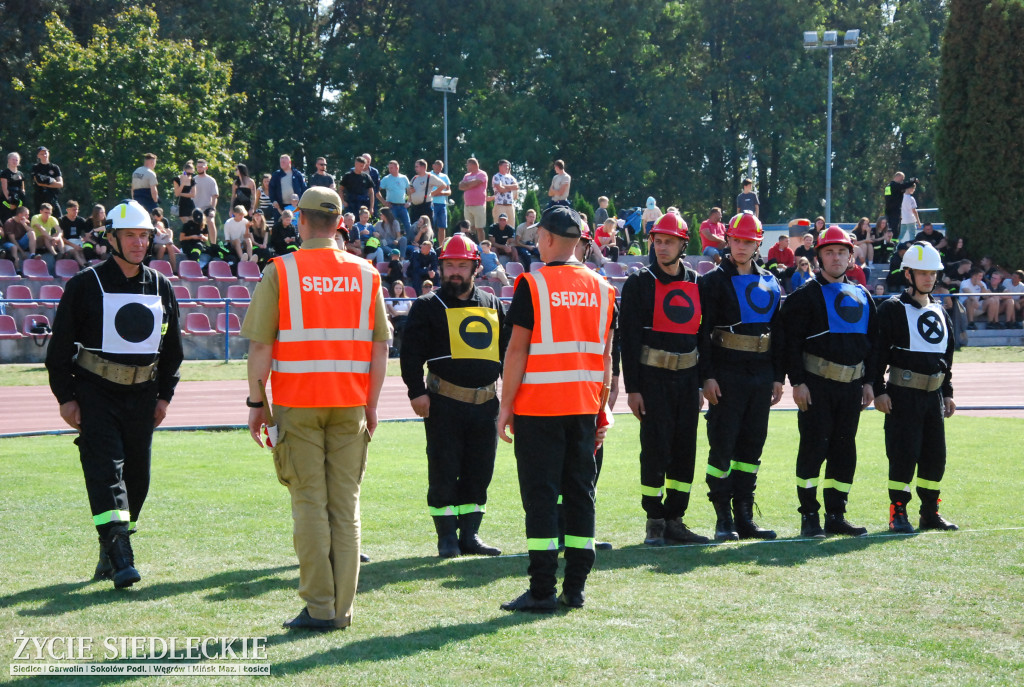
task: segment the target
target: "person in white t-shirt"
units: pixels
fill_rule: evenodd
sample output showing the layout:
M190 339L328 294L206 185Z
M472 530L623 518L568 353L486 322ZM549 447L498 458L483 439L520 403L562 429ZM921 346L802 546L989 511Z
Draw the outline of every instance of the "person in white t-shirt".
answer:
M970 295L961 299L966 311L968 322L967 330L976 330L974 319L979 310L983 310L989 322L998 322L998 300L994 298L986 298L983 303L981 296L975 295ZM960 283L960 293L965 294L986 294L990 292L983 280L984 271L979 267L973 267L968 279Z
M251 234L249 230L249 223L246 210L243 205L236 205L233 209L232 217L224 221L222 228L225 241L236 255L239 261L249 261L253 259Z
M1024 294L1024 270L1017 270L1010 275L1010 283L1005 284L1005 291L1009 293ZM1024 321L1024 299L1020 295L1016 295L1011 298L1014 304L1015 316L1015 327L1019 329L1024 328L1021 321Z
M905 189L902 202L901 215L901 228L899 242L910 242L914 241L915 237L921 226L920 218L918 213L916 200L913 196L917 188L916 184L910 186Z

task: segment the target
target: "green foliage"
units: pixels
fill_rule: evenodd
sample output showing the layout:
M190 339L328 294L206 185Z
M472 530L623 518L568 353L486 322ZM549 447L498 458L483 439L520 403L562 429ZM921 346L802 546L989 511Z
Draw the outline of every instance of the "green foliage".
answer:
M1020 115L1024 102L1024 56L1019 41L1024 25L1024 5L1018 0L952 0L949 25L943 43L940 101L942 116L937 135L943 213L951 233L964 239L969 252L976 257L987 254L996 256L1001 265L1016 268L1024 263L1024 245L1020 238L1024 230L1024 222L1018 212L1008 212L1007 200L1015 209L1024 195L1024 178L1015 172L1021 164L1020 140L1024 140L1024 127Z
M572 199L573 206L578 212L583 213L587 216L588 223L592 223L594 215L594 208L584 197L581 193L577 191Z
M609 200L607 210L610 217L617 217L617 211L614 203L614 199L610 196L608 196Z
M536 191L532 188L526 192L522 202L522 213L524 217L527 210L533 209L536 213L538 217L540 216L541 208Z

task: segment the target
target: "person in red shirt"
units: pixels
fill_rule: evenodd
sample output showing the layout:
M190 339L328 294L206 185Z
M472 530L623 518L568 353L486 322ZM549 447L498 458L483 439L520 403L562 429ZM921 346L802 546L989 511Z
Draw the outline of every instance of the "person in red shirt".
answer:
M795 270L795 255L792 249L789 248L790 238L787 234L783 234L778 237L777 243L769 249L765 266L768 269L777 277L782 284L788 287L789 279Z
M722 214L722 209L715 207L711 209L708 219L700 225L699 232L702 244L702 255L710 257L721 256L726 245L725 238L725 225L721 222Z

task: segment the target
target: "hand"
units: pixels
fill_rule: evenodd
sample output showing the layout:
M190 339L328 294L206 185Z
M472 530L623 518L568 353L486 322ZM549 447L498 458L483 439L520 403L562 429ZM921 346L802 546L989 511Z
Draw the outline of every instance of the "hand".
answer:
M430 398L428 394L423 394L415 398L411 399L410 403L414 412L418 417L425 418L429 417L430 405Z
M154 428L159 427L164 420L167 414L167 409L169 405L169 401L163 400L162 399L157 401L154 413Z
M507 443L512 443L515 432L512 408L502 405L499 413L498 424L499 437ZM508 428L508 433L505 432Z
M378 419L377 409L368 406L365 408L366 424L367 431L371 439L379 422Z
M260 432L262 428L266 423L266 414L263 406L258 408L250 408L249 411L248 425L251 437L263 449L264 444L260 436Z
M63 420L70 426L75 429L80 431L81 414L79 405L77 401L73 400L60 405L60 414Z
M642 421L645 414L645 408L643 398L640 393L633 392L627 394L627 400L628 406L633 414L637 419Z
M796 404L801 412L805 412L812 403L811 396L808 386L805 384L801 384L793 388L793 397Z
M608 430L608 426L601 426L596 429L595 442L597 447L603 444L603 443L606 438Z
M703 393L704 397L710 405L717 405L722 394L716 379L709 379L704 382Z
M698 388L697 391L698 408L698 412L702 411L704 406L705 400L702 389Z
M778 382L773 382L771 406L773 406L779 403L783 395L784 388L783 384Z
M873 386L870 384L863 384L862 389L862 410L866 409L873 402L874 398Z
M614 409L615 404L619 393L619 380L617 376L613 376L611 382L611 388L607 404L609 409Z
M947 418L951 417L955 413L956 405L952 397L943 397L944 413L944 417Z
M875 409L885 414L889 414L892 408L891 397L887 394L884 393L875 397L874 402Z

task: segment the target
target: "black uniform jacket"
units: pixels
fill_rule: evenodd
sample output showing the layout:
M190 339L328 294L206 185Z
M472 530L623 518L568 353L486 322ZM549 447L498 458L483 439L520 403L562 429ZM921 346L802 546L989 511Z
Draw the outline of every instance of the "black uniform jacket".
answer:
M878 337L875 349L875 360L873 366L875 377L871 379L876 396L886 393L885 372L889 365L930 376L941 371L945 373L945 379L941 389L943 397L953 397L953 388L951 383L953 355L955 340L951 321L944 309L942 314L947 338L945 352L910 351L910 336L908 320L906 314L906 305L921 311L921 306L905 291L898 296L893 296L879 305L877 310L878 324ZM931 302L938 302L933 297Z

